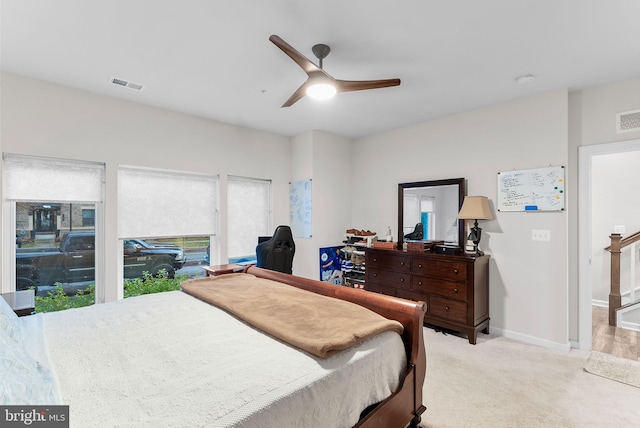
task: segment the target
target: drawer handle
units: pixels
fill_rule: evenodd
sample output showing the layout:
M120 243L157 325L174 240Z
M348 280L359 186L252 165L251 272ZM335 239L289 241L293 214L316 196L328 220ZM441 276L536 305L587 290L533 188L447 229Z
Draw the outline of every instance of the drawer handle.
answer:
M457 274L458 272L458 270L456 269L454 269L454 273Z
M418 285L421 286L423 285L422 281L418 281Z
M445 310L448 311L451 309L447 306L445 306Z
M420 264L419 263L418 268L422 268L422 264Z
M373 273L373 277L377 277L377 273Z
M400 281L402 284L404 282L404 278L401 278Z
M375 262L377 262L377 258L374 257L373 260Z
M405 265L405 262L402 262L400 263L402 267L403 266Z
M455 294L456 293L457 295L458 291L458 288L454 288L453 290Z

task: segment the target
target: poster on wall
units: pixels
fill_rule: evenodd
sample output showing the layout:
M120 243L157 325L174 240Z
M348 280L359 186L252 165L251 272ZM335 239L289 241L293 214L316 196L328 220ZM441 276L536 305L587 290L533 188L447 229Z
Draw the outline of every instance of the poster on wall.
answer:
M301 180L290 183L290 199L289 203L290 211L290 224L292 231L294 237L303 238L311 238L312 234L311 222L312 216L312 204L311 179L306 180Z
M334 246L332 247L328 247L320 248L320 280L326 282L338 285L343 285L341 249L344 246Z
M498 172L498 211L524 211L528 212L561 211L565 210L565 193L564 166L551 166L541 168L503 172Z

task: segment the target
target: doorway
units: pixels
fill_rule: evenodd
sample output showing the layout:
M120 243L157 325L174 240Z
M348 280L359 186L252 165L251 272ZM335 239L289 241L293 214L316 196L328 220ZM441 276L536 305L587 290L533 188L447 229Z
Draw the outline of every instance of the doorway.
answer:
M40 232L57 232L57 214L61 208L57 207L53 207L49 205L41 205L33 207L33 217L34 231L36 234Z
M592 325L593 321L592 314L593 291L592 264L592 247L593 239L592 235L593 219L592 209L597 209L597 202L592 199L594 186L598 184L593 182L592 163L595 157L599 156L636 151L640 151L640 139L620 142L579 147L579 167L578 188L579 198L578 215L579 219L578 230L579 239L578 246L578 302L579 306L578 317L578 333L580 349L590 350L592 346Z

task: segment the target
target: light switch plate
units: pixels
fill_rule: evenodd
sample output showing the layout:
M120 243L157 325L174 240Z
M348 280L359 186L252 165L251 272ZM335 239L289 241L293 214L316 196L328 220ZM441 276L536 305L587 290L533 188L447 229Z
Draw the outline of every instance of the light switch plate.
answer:
M532 232L532 240L535 241L543 241L547 242L550 241L550 231L548 230L541 230L533 229Z
M626 233L626 229L625 225L615 225L614 228L614 233L620 234L624 234Z

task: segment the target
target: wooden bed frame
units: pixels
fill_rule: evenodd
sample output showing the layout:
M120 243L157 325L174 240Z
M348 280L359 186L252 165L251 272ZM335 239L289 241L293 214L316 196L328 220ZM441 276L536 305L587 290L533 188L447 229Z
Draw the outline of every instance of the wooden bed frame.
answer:
M261 278L270 279L320 294L352 302L367 308L389 319L394 319L400 322L404 327L402 338L407 356L408 366L398 389L391 396L374 407L353 428L404 428L408 426L417 427L426 408L422 403L422 392L426 371L426 358L423 333L423 321L426 310L426 304L352 288L339 286L296 276L250 266L243 271Z

